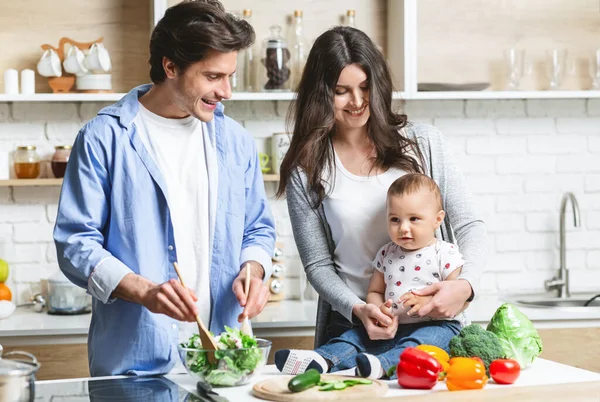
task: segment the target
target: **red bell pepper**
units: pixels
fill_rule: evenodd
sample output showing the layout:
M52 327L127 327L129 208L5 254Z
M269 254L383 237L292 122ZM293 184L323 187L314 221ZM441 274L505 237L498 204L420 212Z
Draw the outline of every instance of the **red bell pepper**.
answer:
M400 361L397 367L397 372L398 384L404 388L413 389L430 389L434 387L438 380L438 375L442 370L442 366L438 360L427 353L421 350L414 348L407 348L400 354Z

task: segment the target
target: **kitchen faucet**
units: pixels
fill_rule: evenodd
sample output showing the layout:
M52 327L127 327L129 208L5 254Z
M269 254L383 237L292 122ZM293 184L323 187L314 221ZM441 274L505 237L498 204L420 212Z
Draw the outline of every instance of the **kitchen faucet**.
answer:
M569 200L571 201L574 222L574 226L577 227L581 226L580 219L580 212L578 203L573 193L568 192L563 195L560 210L560 266L558 276L544 282L547 291L558 290L558 298L565 298L570 297L569 274L566 264L565 223L566 207Z

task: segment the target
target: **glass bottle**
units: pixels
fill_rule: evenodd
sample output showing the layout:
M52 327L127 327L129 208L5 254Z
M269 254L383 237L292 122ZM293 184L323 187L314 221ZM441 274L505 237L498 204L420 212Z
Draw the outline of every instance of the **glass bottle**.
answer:
M348 9L346 15L346 26L353 27L351 28L356 28L355 17L355 10L353 9Z
M15 173L16 177L20 179L34 179L38 177L40 173L41 167L40 159L35 146L30 145L28 146L18 146L13 157Z
M239 51L237 57L237 62L236 71L229 77L230 85L232 92L244 91L244 86L243 80L244 75L243 68L243 64L242 59L243 61L242 51ZM236 19L240 19L239 13L234 11L228 12L233 15Z
M289 91L291 87L290 77L291 73L289 65L290 63L290 52L287 44L285 40L281 35L281 27L277 25L270 27L271 31L271 36L263 41L263 54L264 58L261 59L261 72L260 76L262 89L266 91Z
M299 84L306 61L309 49L308 41L304 35L303 16L302 10L295 10L294 15L294 23L291 40L292 56L292 88L295 89Z
M54 154L51 161L51 168L53 173L56 178L63 178L66 170L67 165L70 155L72 146L67 145L57 146L56 145Z
M253 45L246 49L241 52L242 54L241 62L242 66L244 90L248 92L252 92L256 90L256 68L254 64L254 47ZM252 9L243 9L243 19L252 25ZM238 68L240 64L238 60Z

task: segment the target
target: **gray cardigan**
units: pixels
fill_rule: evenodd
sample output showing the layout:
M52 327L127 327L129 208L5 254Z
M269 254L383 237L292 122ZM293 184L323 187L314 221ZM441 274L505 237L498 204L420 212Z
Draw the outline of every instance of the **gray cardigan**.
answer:
M312 207L316 195L308 189L306 175L300 170L295 170L285 190L295 240L308 280L320 296L317 311L315 338L315 348L327 342L326 330L332 307L350 321L353 321L352 309L354 305L364 302L349 289L339 276L333 258L335 245L332 239L331 231L322 205L316 209ZM459 277L468 280L477 295L480 276L483 271L487 250L486 230L483 222L476 214L472 206L464 177L458 170L438 129L428 125L413 125L409 123L400 133L416 141L423 155L425 166L424 172L435 180L441 190L446 218L435 236L449 242L457 243L466 261Z

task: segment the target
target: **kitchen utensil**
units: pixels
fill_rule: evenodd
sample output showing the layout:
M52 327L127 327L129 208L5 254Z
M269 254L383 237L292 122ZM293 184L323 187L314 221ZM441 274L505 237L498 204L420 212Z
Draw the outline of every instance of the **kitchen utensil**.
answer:
M217 350L218 348L214 339L202 321L199 314L195 316L198 326L199 334L202 345L204 349L211 351ZM181 274L179 270L177 262L173 262L173 266L179 279L181 283L184 288L186 287ZM214 352L208 352L208 360L212 363L216 363L217 361L215 357Z
M92 72L102 74L110 71L112 66L110 56L108 52L102 43L93 43L90 48L88 56L85 59L85 67Z
M246 263L246 267L245 288L245 292L246 300L248 297L250 288L251 274L251 265L250 263ZM242 323L241 328L242 333L247 334L245 335L253 336L253 332L247 316L246 315Z
M71 283L61 271L57 271L48 278L48 297L46 301L48 310L48 314L55 315L72 315L89 313L91 310L91 296L87 294L86 290Z
M39 293L33 296L28 303L21 304L16 307L20 307L31 306L35 312L43 312L43 311L46 306L46 301L43 295Z
M236 386L246 384L250 382L255 378L260 375L267 362L272 344L269 340L258 338L254 347L234 349L220 349L218 353L218 359L216 364L209 365L206 361L206 356L210 351L205 349L184 347L181 344L177 346L180 360L182 364L190 375L198 379L209 383L214 386Z
M558 48L546 51L547 68L547 72L549 81L549 89L554 90L559 90L563 82L566 74L567 60L567 49L562 49Z
M60 57L56 51L51 48L45 50L37 64L37 70L39 74L45 77L61 77L62 75L61 61Z
M201 398L205 398L207 401L214 402L227 402L228 399L220 395L216 392L212 390L212 386L208 383L200 380L197 384L197 391Z
M524 68L524 54L525 54L523 49L509 48L504 51L504 55L505 65L507 72L507 90L514 90L518 89L523 72Z
M388 390L388 386L383 381L373 380L372 384L366 385L357 385L338 391L319 391L319 387L314 387L304 391L296 393L292 393L288 388L288 383L293 376L276 376L278 377L262 381L254 385L252 389L253 395L260 398L273 401L294 401L303 400L307 401L326 400L349 400L353 399L370 400L385 396ZM350 379L354 379L354 377L329 374L321 375L322 381L330 381Z
M35 374L39 370L40 366L35 357L31 354L21 351L13 351L4 354L0 360L0 401L33 401L35 394L34 390ZM24 356L30 360L15 359L14 356ZM14 358L12 359L5 359L10 356ZM0 346L0 355L2 350Z

